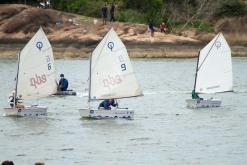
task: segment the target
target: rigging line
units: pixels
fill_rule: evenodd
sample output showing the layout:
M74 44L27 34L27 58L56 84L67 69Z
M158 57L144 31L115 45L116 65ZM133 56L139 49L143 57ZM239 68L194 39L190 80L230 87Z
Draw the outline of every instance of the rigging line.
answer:
M219 33L217 37L211 47L206 56L203 60L199 67L197 68L196 73L199 71L206 59L209 55L209 54L211 51L216 42L219 37L221 33ZM199 58L199 57L198 56L198 58Z

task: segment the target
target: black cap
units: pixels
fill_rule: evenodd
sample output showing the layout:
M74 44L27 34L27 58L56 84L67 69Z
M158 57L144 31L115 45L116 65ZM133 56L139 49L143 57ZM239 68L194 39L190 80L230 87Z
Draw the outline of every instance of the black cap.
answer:
M64 74L60 74L60 77L64 77Z

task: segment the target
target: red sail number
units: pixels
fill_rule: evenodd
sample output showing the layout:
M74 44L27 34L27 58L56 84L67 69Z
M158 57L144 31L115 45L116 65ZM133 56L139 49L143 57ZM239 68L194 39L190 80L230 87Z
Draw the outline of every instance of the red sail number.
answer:
M30 85L35 87L36 89L37 87L38 86L46 82L47 80L46 75L42 74L44 75L38 76L36 73L35 76L36 77L30 78Z
M109 75L108 75L106 79L103 80L104 87L108 87L116 85L121 83L122 81L121 77L119 76L121 75L117 75L113 77Z

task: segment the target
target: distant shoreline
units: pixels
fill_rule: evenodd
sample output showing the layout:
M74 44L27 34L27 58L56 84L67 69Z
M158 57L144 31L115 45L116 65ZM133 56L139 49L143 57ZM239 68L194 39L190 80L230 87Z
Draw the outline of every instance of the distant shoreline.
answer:
M76 14L68 13L56 10L38 8L26 5L12 4L0 5L0 59L7 58L17 58L18 53L32 37L41 26L46 34L47 37L51 43L54 53L55 58L87 58L93 50L112 26L120 38L125 44L131 58L189 58L196 57L200 49L202 49L217 33L222 32L231 48L233 56L247 57L247 36L246 30L243 26L247 19L247 16L223 18L216 22L214 28L214 32L205 32L192 28L186 28L182 31L178 33L161 33L157 26L153 38L147 30L147 25L127 22L114 22L114 24L109 23L103 26L100 18L94 18Z
M165 42L159 43L161 42L133 42L125 41L124 43L126 46L130 57L133 58L192 58L196 57L200 49L204 48L205 43L185 42L170 43L170 42L165 43ZM52 44L55 59L76 58L88 58L89 55L97 45L98 41L79 42L71 41L55 41L50 43ZM6 42L0 41L0 59L13 59L17 58L18 52L24 47L27 42L26 40L16 40L13 42L9 42L11 41ZM247 57L247 47L239 45L231 45L232 55L234 57Z

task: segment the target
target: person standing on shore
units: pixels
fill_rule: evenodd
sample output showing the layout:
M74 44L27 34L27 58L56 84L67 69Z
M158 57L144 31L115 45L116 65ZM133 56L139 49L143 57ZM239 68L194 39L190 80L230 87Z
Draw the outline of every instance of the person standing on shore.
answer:
M163 21L160 25L160 31L161 33L165 33L166 31L166 26L164 22Z
M103 25L106 25L107 17L108 9L106 3L102 9L101 8L102 15Z
M149 19L148 25L148 29L151 33L151 37L155 36L154 35L154 31L153 20L151 19Z
M115 14L115 5L112 3L110 11L110 22L114 22L115 20L115 16L114 18Z

